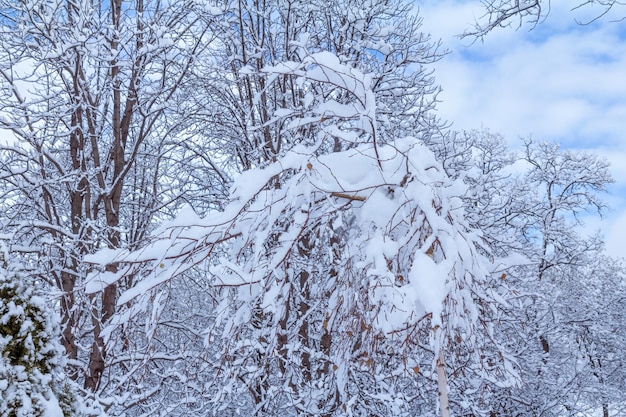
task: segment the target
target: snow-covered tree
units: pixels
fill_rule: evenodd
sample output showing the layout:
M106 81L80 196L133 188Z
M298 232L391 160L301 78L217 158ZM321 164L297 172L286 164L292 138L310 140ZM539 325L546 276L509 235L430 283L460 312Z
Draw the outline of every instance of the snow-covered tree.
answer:
M556 415L586 413L620 403L620 397L607 388L606 375L621 375L613 355L623 349L611 331L624 325L622 315L609 306L624 295L624 270L619 264L602 255L602 243L597 236L586 236L581 226L585 215L590 212L601 212L606 208L599 196L612 180L605 160L584 152L564 150L553 144L525 141L521 150L514 152L508 150L502 137L486 131L470 132L458 137L471 156L465 159L467 169L462 173L471 190L466 197L466 206L471 223L481 229L486 243L493 252L505 256L517 253L525 257L518 267L504 271L498 290L507 303L500 304L495 315L496 337L506 348L519 371L520 385L491 392L483 406L495 415ZM611 369L600 369L603 362Z
M400 0L298 0L170 2L113 0L109 3L34 0L18 2L0 0L0 130L9 138L0 146L1 236L35 285L57 293L67 376L82 383L111 415L171 416L209 414L351 416L562 414L615 406L621 372L616 353L625 343L612 329L621 328L623 315L614 309L597 310L623 298L623 268L612 262L599 262L600 241L578 232L579 213L604 207L597 197L609 180L606 163L595 157L527 141L522 152L508 152L501 137L484 132L450 133L433 113L438 91L429 65L441 57L439 45L422 32L411 2ZM53 383L45 399L60 398ZM573 300L584 300L590 308L573 308Z
M141 327L126 328L113 335L104 333L105 326L117 308L116 301L121 288L132 285L132 277L93 296L85 296L81 291L89 266L84 264L82 256L102 248L115 248L136 245L154 225L155 219L165 219L180 199L191 197L183 181L185 168L191 164L189 155L178 150L177 142L187 116L184 108L178 108L179 94L193 65L211 42L207 27L212 11L195 1L171 2L114 0L109 2L36 1L0 1L0 130L3 136L0 145L2 237L15 256L23 256L30 273L38 276L41 283L62 294L59 301L63 345L69 359L67 372L70 378L80 381L84 387L101 395L107 406L115 407L123 394L141 378L138 368L149 367L145 333ZM133 401L145 401L153 391L134 392Z
M81 402L76 388L67 380L64 372L65 356L60 342L60 330L56 314L49 308L49 301L36 292L36 282L21 273L2 268L0 275L0 415L7 417L65 417L95 415L95 410L88 411Z
M122 309L112 318L111 327L124 327L130 317L161 309L160 293L198 265L208 268L210 291L207 349L213 359L215 408L261 415L402 415L434 413L439 395L447 395L446 359L462 351L474 374L482 377L491 373L481 356L482 312L495 302L484 283L492 270L479 234L467 223L462 205L466 187L461 180L451 178L427 145L442 129L431 112L436 91L426 65L437 57L427 37L418 32L418 20L405 19L407 3L358 1L338 4L332 13L309 2L236 3L225 12L223 38L233 70L220 81L226 86L218 95L230 117L214 111L211 116L232 124L218 124L221 135L204 132L208 140L229 140L222 149L232 149L243 172L235 177L227 203L199 218L189 209L154 232L151 243L136 250L105 251L88 259L104 268L113 262L120 268L116 273L95 272L86 290L93 294L132 275L135 283L117 300ZM502 370L489 379L505 385L509 378L497 346L492 347L493 367Z

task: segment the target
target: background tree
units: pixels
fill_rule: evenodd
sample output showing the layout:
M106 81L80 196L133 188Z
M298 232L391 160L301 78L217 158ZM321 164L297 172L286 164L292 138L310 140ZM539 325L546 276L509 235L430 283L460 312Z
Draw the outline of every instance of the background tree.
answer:
M152 227L155 220L165 218L182 197L192 198L188 187L176 187L183 162L189 165L189 156L176 151L178 135L187 116L176 104L194 62L212 41L206 29L212 14L193 2L164 3L160 2L114 0L110 2L37 1L29 2L0 2L0 76L2 87L0 126L6 138L2 143L0 167L3 197L3 235L13 255L23 254L32 274L38 276L59 294L64 348L69 359L68 373L72 379L80 380L85 388L106 398L107 407L125 407L115 400L141 379L153 349L141 327L118 329L113 333L103 331L115 312L119 290L132 284L133 278L106 288L99 294L87 297L82 292L85 276L90 267L83 262L83 256L103 248L116 248L136 245ZM129 403L146 401L155 391L134 390ZM151 380L157 385L172 376L168 374Z
M602 257L602 241L596 236L586 236L581 226L585 215L590 212L600 212L606 208L599 195L612 180L606 162L592 154L558 149L557 145L525 141L523 149L517 152L508 152L502 137L485 130L457 136L471 151L473 168L466 170L465 179L471 190L466 199L466 205L473 223L479 226L490 248L501 256L524 255L518 266L504 272L499 292L507 302L501 305L494 318L497 337L507 348L519 373L521 386L498 391L482 405L497 415L561 415L569 413L588 413L593 409L603 409L608 416L609 404L620 403L619 396L612 396L598 373L596 359L590 359L597 354L610 362L613 355L596 344L600 339L590 339L590 322L599 333L622 326L621 315L606 307L610 300L623 294L623 272L621 265ZM602 320L597 320L598 311L608 311ZM608 292L596 290L607 286L614 289ZM613 375L619 372L617 367L608 372ZM615 339L606 335L606 341ZM622 350L613 344L612 349Z

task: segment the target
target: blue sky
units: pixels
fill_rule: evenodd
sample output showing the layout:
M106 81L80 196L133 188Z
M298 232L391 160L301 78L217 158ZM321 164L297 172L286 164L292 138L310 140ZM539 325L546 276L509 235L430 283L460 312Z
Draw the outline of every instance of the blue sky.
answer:
M484 127L504 135L512 148L518 146L523 136L558 143L564 148L582 149L601 155L609 160L615 181L604 200L613 207L602 219L591 217L584 220L590 232L600 229L604 235L609 255L626 257L623 240L626 235L626 22L616 22L626 11L626 6L588 25L581 26L576 20L588 22L598 15L598 9L585 8L573 12L569 10L577 2L552 2L552 8L547 18L538 27L524 26L516 30L504 28L491 33L482 41L472 43L470 39L460 39L456 36L472 25L483 13L479 0L428 0L420 2L420 14L424 19L423 30L442 40L450 54L436 64L436 77L443 90L438 110L442 118L452 121L454 129L474 129Z

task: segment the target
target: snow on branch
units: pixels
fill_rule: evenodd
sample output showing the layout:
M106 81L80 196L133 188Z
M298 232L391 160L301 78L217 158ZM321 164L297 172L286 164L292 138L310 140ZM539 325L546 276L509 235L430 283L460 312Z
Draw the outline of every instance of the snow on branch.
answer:
M317 156L301 146L267 168L248 171L235 181L231 201L222 212L213 212L200 220L188 209L172 223L163 226L154 234L149 244L136 251L121 250L100 252L87 260L103 268L114 262L119 272L97 272L87 283L87 293L94 293L128 275L140 274L134 286L121 295L117 304L122 305L206 261L210 262L214 286L245 287L246 298L262 297L264 290L285 279L297 257L299 243L304 235L320 235L329 224L329 220L350 219L349 239L344 247L346 269L342 276L358 276L366 296L373 307L372 324L384 333L396 333L419 323L425 315L431 315L433 326L471 326L478 314L472 300L481 291L477 284L487 273L486 262L476 249L478 235L468 229L462 217L461 200L464 186L447 178L429 150L414 139L408 138L380 147L378 159L370 143L346 151ZM281 186L277 188L271 183L280 178Z

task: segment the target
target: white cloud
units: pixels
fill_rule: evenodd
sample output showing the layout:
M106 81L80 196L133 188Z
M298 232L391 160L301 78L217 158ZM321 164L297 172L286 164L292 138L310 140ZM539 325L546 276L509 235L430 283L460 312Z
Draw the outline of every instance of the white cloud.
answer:
M618 258L626 258L626 247L624 242L626 238L626 213L622 212L617 216L615 216L609 220L611 225L607 230L605 236L605 241L608 255Z
M614 34L597 31L583 37L579 33L558 35L547 39L542 43L527 42L522 35L500 54L491 54L478 60L467 59L467 53L454 53L437 64L437 76L444 89L440 111L443 117L449 118L459 128L471 128L484 124L509 136L524 136L530 134L553 137L561 142L583 139L582 135L589 136L602 134L604 144L608 140L615 142L621 140L621 133L615 129L624 120L626 89L626 47L617 47L611 51L606 51L606 44L618 44ZM590 59L593 54L602 55L603 59Z

